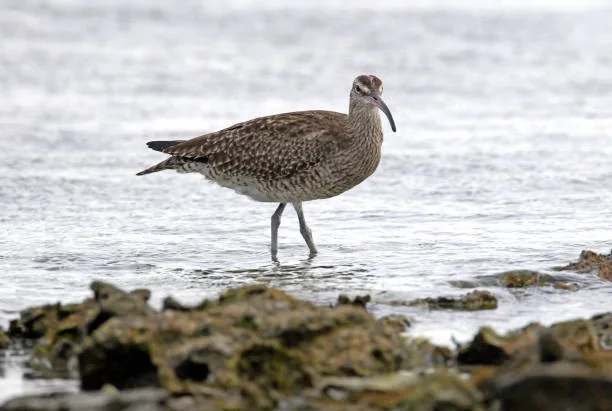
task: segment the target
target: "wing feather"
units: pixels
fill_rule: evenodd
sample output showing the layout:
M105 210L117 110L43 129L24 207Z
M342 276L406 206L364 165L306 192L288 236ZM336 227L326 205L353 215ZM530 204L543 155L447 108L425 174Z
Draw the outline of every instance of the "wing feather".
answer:
M165 148L163 152L175 156L188 159L208 158L208 165L216 173L262 179L282 179L309 169L329 157L346 144L346 134L347 114L328 111L304 111L257 118Z

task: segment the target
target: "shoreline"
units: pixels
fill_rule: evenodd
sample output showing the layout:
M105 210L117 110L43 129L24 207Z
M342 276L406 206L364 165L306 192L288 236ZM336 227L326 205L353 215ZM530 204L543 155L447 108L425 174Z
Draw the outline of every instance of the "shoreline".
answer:
M194 306L186 306L169 296L158 311L147 305L152 293L142 288L126 292L106 282L92 282L93 296L80 303L49 304L24 310L5 332L0 332L0 348L30 352L27 379L37 380L68 378L81 384L79 393L27 394L5 401L0 410L35 409L111 409L118 402L127 406L144 406L153 409L431 409L444 404L461 409L558 409L579 400L584 410L612 404L612 313L604 312L591 318L565 321L547 326L533 323L505 335L483 326L469 342L452 347L436 345L412 332L411 325L420 320L395 314L376 319L367 309L371 296L339 296L335 306L318 306L264 285L250 285L227 290L216 299L204 300ZM403 301L376 301L391 306L420 306L430 310L495 310L499 303L493 294L476 289L457 296L444 296ZM508 288L548 286L573 293L579 285L559 282L556 278L524 269L501 273L496 280ZM604 281L610 280L612 256L584 251L577 262L556 269L596 275Z

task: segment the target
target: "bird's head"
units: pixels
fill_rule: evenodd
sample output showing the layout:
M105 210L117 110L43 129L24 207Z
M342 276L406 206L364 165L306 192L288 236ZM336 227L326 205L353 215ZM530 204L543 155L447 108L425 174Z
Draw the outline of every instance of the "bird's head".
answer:
M383 89L382 82L379 78L373 75L361 75L355 78L351 91L351 99L359 104L373 106L378 108L385 114L389 121L392 130L395 132L396 130L395 122L389 109L382 98L382 93Z

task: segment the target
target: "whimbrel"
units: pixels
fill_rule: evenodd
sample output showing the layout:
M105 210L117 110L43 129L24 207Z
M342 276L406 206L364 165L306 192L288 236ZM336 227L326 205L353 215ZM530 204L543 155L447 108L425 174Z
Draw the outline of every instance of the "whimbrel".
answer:
M298 216L300 231L313 257L317 252L311 232L305 221L302 205L305 201L334 197L359 184L373 173L380 162L383 133L378 108L386 115L394 132L396 128L391 112L382 99L382 82L378 77L371 75L359 75L353 82L351 90L348 115L337 112L317 110L285 113L257 118L188 140L164 141L151 141L147 143L149 148L171 155L168 159L137 174L142 175L172 168L180 173L201 173L208 179L257 201L280 203L271 217L271 259L276 260L278 245L278 230L282 214L288 202L292 204Z

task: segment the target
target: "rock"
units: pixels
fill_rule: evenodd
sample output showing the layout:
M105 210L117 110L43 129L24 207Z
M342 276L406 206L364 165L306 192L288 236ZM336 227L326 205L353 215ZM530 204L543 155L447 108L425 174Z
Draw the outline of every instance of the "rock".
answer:
M497 309L497 299L494 295L487 291L476 290L461 296L444 296L433 298L425 298L413 300L408 302L394 301L387 302L386 304L393 305L424 306L430 309L450 309L466 311Z
M155 313L146 303L150 295L149 290L136 290L131 293L127 293L110 284L98 281L92 283L90 288L94 291L94 298L100 309L100 315L110 318L113 317L136 316L145 316Z
M604 280L612 281L612 250L609 255L599 254L592 251L584 250L581 253L578 261L561 267L554 267L554 269L559 271L568 270L584 273L591 272L596 270L599 277Z
M204 309L209 306L210 302L208 300L204 300L196 306L188 306L184 305L173 298L173 297L169 296L164 299L162 305L162 310L186 311L195 311Z
M403 366L404 369L428 369L439 366L447 366L454 357L454 351L447 347L435 345L431 343L429 339L421 337L407 337L405 343Z
M347 296L343 294L339 296L337 301L337 305L352 305L361 307L365 309L367 304L371 301L371 299L370 295L361 296L357 296L352 300Z
M563 351L564 358L571 354L575 357L599 352L601 348L600 337L603 333L596 330L594 323L598 320L602 323L607 323L608 316L595 316L596 320L591 321L585 320L573 320L556 323L547 328L535 323L502 336L490 328L486 327L481 328L471 343L459 350L457 357L458 363L464 364L500 365L511 358L519 351L525 352L530 351L535 362L541 361L541 355L536 355L544 344L552 350L554 345L558 344L557 351ZM558 354L549 354L554 357Z
M553 275L532 270L518 269L490 275L485 275L479 276L472 280L452 280L448 283L454 287L461 288L494 287L500 286L513 289L517 289L529 287L535 287L552 286L553 288L571 291L577 290L580 286L574 282L575 278L569 275L560 275L562 274Z
M11 337L23 337L26 331L24 326L20 319L13 319L9 321L9 326L8 335Z
M140 299L144 302L146 303L150 300L151 294L150 290L146 289L136 289L131 291L128 293Z
M522 288L532 286L536 286L551 285L558 281L553 276L530 270L513 270L497 274L498 278L502 286L510 288Z
M583 354L596 352L600 350L598 337L593 323L587 320L578 319L552 324L550 329L563 347L567 350L573 350Z
M583 354L597 352L600 344L595 328L592 322L585 320L573 320L554 324L550 327L546 328L536 323L530 325L522 329L508 333L502 337L489 327L482 327L471 343L459 350L457 357L458 363L465 364L500 365L511 358L520 350L536 353L540 350L539 345L546 344L550 348L555 344L559 344L559 349L566 353L573 352ZM540 357L534 354L535 361L541 361Z
M76 304L56 304L30 308L22 312L20 321L10 323L14 334L22 338L38 340L33 352L27 363L30 369L27 377L34 378L65 378L76 377L77 370L75 360L76 351L86 336L94 331L111 318L126 316L147 316L155 312L145 304L150 296L150 292L142 289L127 293L109 284L101 282L94 282L91 286L95 297Z
M164 299L162 305L162 311L166 310L185 311L191 311L191 308L184 305L176 300L172 297L169 296Z
M378 319L377 322L381 323L386 326L394 327L399 333L406 331L412 324L414 320L410 318L403 315L397 314L391 314Z
M365 378L327 378L322 381L320 388L322 396L311 403L312 409L381 410L386 409L423 411L430 410L485 410L481 404L482 395L473 387L452 372L441 371L420 376L412 374L394 374Z
M612 313L607 313L601 314L592 317L591 322L593 325L599 341L600 347L605 350L612 350Z
M460 364L471 365L477 364L486 365L500 365L512 357L513 354L519 349L526 346L531 346L535 347L538 338L538 334L542 326L536 323L533 323L524 328L507 334L502 336L498 334L490 327L482 327L471 342L467 346L463 347L458 351L457 360Z
M552 284L553 288L558 289L569 291L576 291L580 288L579 287L578 285L574 283L569 283L560 281L556 281Z
M583 365L564 362L557 362L550 364L543 364L523 373L515 374L507 374L493 378L494 391L493 396L497 400L501 410L510 411L570 410L575 411L607 410L612 409L612 378L601 374Z
M471 342L454 353L450 348L436 346L427 339L406 335L407 319L399 315L376 319L363 308L367 298L340 298L336 307L320 307L263 285L254 285L228 290L216 300L207 300L190 308L168 298L161 313L146 305L150 295L145 289L127 293L109 284L96 282L91 285L95 297L80 304L50 305L26 310L11 328L18 336L39 336L33 357L34 376L66 370L77 370L84 393L29 396L7 402L0 410L205 410L209 409L348 410L463 410L608 409L612 371L612 352L610 348L612 313L599 314L591 319L564 321L545 327L536 323L502 335L487 327L482 327ZM487 304L489 292L474 292L462 297L416 300L433 307L470 309ZM453 370L453 358L461 366L470 365L469 379Z
M60 307L57 303L56 305L47 305L26 309L20 313L20 321L12 327L15 331L15 335L17 335L17 329L20 329L21 337L35 339L44 336L48 330L56 326L59 321L59 311Z
M87 336L77 351L82 388L86 390L100 389L106 383L121 389L149 386L160 386L173 393L195 395L204 391L239 393L251 407L272 407L282 399L312 387L318 376L367 376L396 371L408 364L410 349L396 324L389 321L377 321L361 307L352 304L333 307L319 307L305 301L298 300L281 291L257 284L229 291L197 310L165 310L157 314L134 306L137 315L128 315L129 310L106 321Z
M486 364L472 372L471 381L484 394L486 403L497 403L498 410L549 410L566 409L589 410L608 409L612 404L612 395L608 392L612 379L612 351L602 351L594 321L580 320L572 320L554 324L549 327L534 324L501 337L489 329L482 328L469 346L461 349L457 358L459 363L468 364ZM599 320L604 319L604 315L593 317Z
M2 328L0 326L0 349L4 349L8 348L11 343L11 339L10 338Z
M0 411L80 411L84 410L93 411L109 411L135 409L158 411L167 410L165 403L170 397L168 393L163 390L147 388L138 390L131 390L112 393L106 392L84 393L58 393L26 396L10 400L0 407Z

